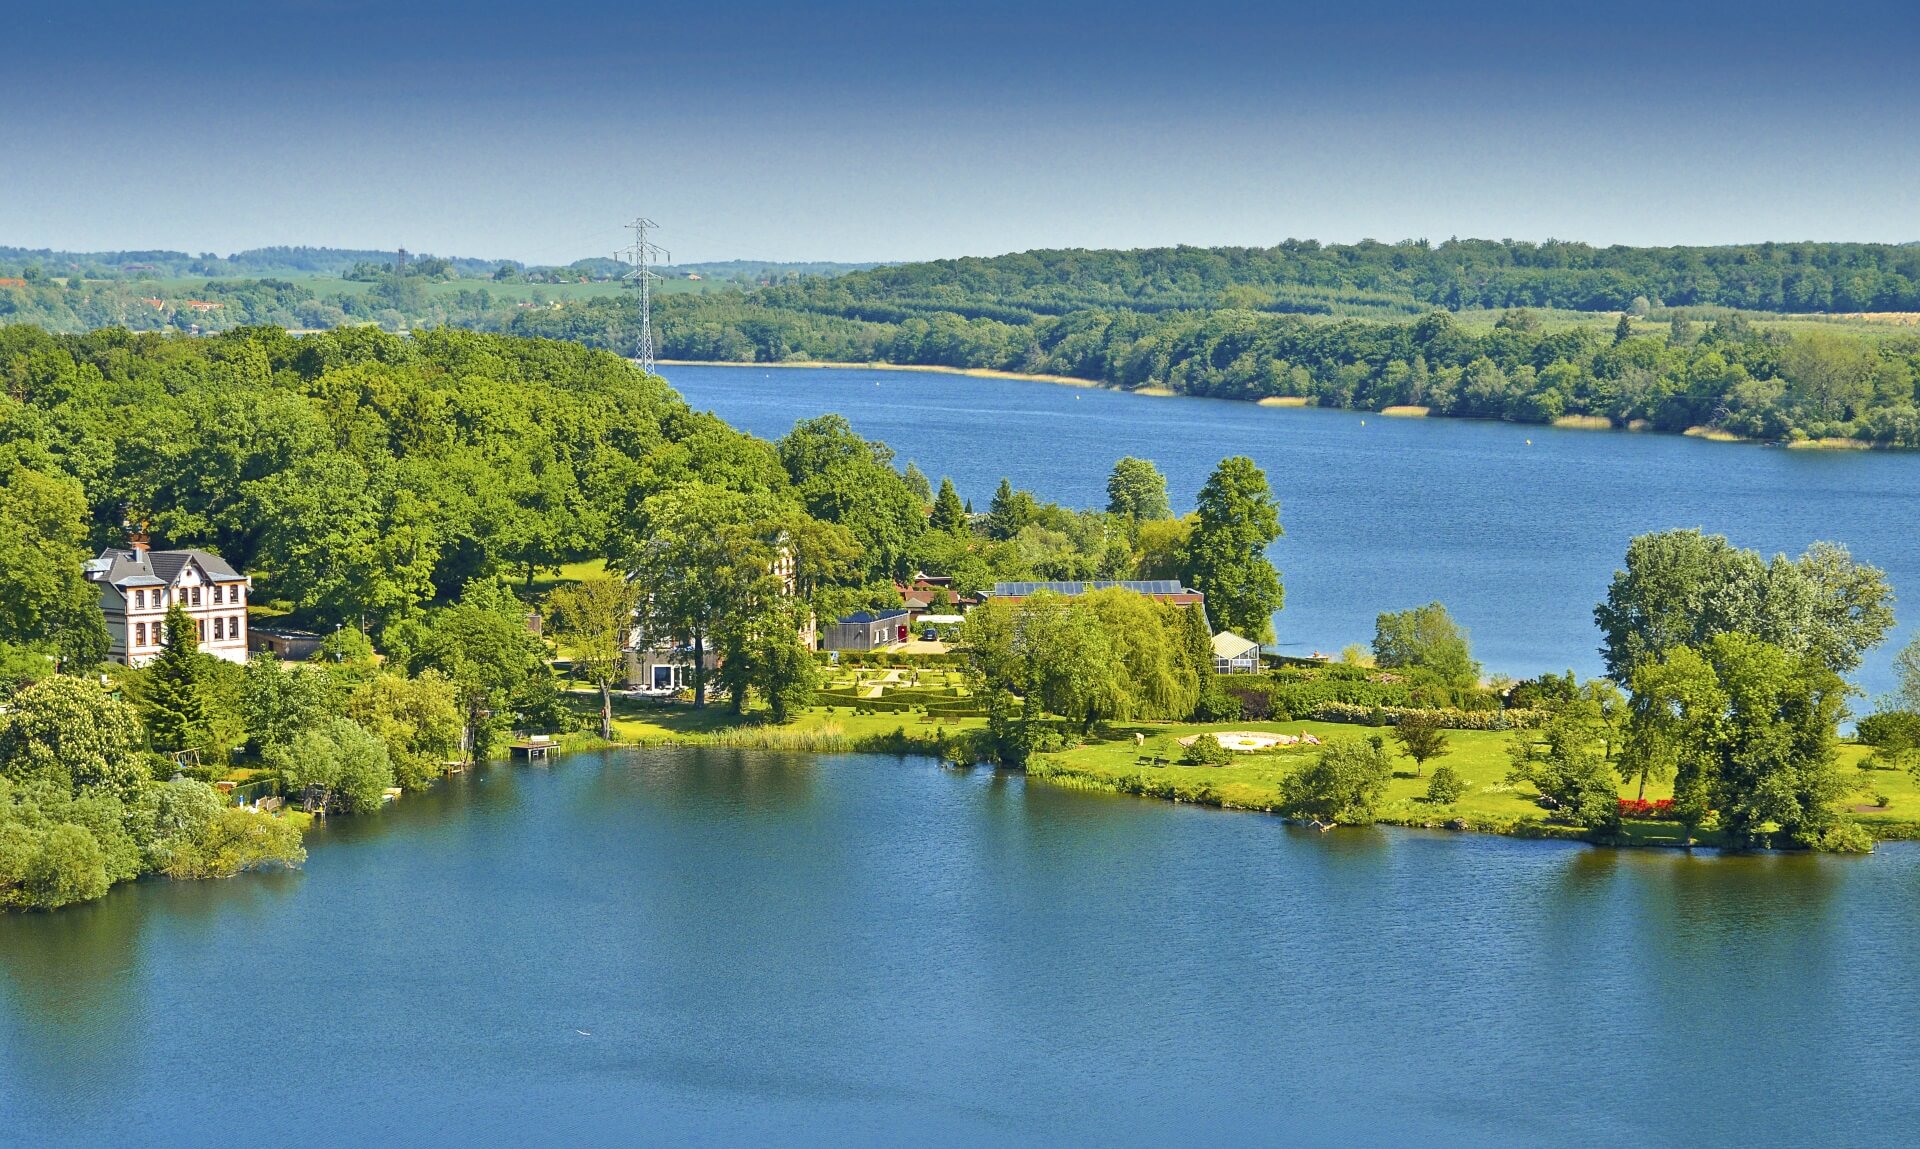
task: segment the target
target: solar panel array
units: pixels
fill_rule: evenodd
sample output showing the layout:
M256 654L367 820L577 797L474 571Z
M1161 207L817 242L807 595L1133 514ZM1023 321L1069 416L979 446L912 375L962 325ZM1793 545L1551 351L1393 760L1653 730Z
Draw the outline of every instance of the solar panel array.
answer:
M1119 588L1147 595L1168 595L1190 593L1178 580L1142 580L1120 581L1102 580L1098 581L1024 581L996 583L991 593L992 597L1024 597L1043 590L1064 595L1077 595L1100 589Z

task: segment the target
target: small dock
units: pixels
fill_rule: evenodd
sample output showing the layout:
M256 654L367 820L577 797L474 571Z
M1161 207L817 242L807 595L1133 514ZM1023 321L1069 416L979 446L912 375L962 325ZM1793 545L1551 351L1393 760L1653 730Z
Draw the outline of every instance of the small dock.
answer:
M530 762L546 762L558 747L558 743L550 736L535 734L510 743L510 757L514 760L520 760Z

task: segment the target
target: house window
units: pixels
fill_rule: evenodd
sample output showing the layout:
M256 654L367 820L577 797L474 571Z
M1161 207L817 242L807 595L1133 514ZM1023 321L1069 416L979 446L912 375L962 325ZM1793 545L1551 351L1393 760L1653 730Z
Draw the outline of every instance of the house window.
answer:
M230 619L228 632L231 639L238 639L242 637L243 633L243 615L235 616Z
M143 646L147 645L147 624L143 622L135 624L135 646Z
M214 618L213 623L213 638L216 642L224 640L225 618L222 616Z
M137 589L133 593L133 605L137 608L145 608L145 591Z
M206 626L204 618L196 621L196 631L197 641L202 642L206 642Z
M199 586L193 586L190 591L190 605L197 606L201 605L201 591Z
M212 588L212 596L211 600L213 604L217 605L222 602L222 588L219 584L215 584Z

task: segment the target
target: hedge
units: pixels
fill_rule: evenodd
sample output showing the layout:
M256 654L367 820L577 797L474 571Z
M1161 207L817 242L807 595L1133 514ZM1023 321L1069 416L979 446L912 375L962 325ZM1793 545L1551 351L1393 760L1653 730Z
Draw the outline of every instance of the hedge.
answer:
M1362 706L1340 703L1327 703L1305 716L1319 721L1376 725L1395 725L1404 717L1415 715L1432 718L1442 728L1460 730L1488 730L1533 729L1544 725L1548 717L1547 711L1521 709L1488 711Z

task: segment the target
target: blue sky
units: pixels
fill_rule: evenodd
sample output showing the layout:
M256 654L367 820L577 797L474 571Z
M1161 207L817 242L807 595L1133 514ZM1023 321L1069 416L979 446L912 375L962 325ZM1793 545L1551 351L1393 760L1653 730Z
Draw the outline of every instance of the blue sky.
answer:
M1683 2L1635 7L1504 2L1184 3L534 3L307 0L278 4L0 1L8 97L0 112L0 245L229 251L269 243L305 243L556 261L603 253L623 241L622 221L645 212L678 258L905 259L1053 247L1475 236L1661 244L1787 239L1920 240L1920 5Z

